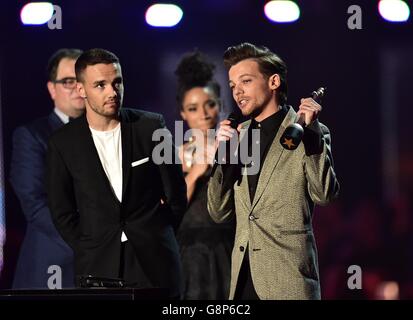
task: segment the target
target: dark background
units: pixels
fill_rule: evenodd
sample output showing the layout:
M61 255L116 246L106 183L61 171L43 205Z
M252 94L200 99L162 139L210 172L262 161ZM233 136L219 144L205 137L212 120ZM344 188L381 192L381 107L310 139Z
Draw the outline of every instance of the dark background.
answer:
M220 0L172 1L184 10L183 20L174 28L154 28L147 25L144 19L145 10L153 1L87 1L74 0L53 2L62 8L63 24L61 30L51 30L46 26L23 26L20 21L20 11L25 2L1 2L0 7L0 62L1 96L4 156L7 240L4 249L4 265L0 283L0 288L9 288L25 224L19 205L8 181L12 132L17 126L49 113L53 106L47 91L45 69L48 59L53 52L62 47L74 47L85 49L100 47L113 51L121 60L125 86L124 107L136 107L164 114L169 128L173 130L178 114L175 99L176 82L173 72L180 57L196 47L210 55L217 65L217 79L222 85L227 113L233 103L226 82L226 72L222 65L222 54L228 46L247 41L259 45L265 45L282 57L288 65L289 104L297 108L300 100L322 85L328 88L320 118L332 131L333 152L336 170L341 186L341 196L333 205L315 210L314 223L318 246L323 298L383 299L381 287L389 280L398 283L400 298L412 298L413 237L411 233L413 154L411 127L412 108L413 37L412 16L407 23L388 23L379 16L376 1L335 1L327 0L297 1L301 11L301 18L293 24L273 24L264 17L263 1L248 0ZM349 290L347 285L349 265L359 265L363 272L363 290ZM350 30L347 25L347 8L354 3L362 8L362 30Z

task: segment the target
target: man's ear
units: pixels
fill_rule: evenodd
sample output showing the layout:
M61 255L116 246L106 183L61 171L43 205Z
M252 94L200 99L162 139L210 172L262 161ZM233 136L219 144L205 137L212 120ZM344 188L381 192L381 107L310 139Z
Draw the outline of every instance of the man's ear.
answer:
M53 82L49 81L47 83L47 87L52 100L55 100L56 95L56 91L55 84Z
M269 77L268 82L269 87L271 90L275 90L279 88L281 84L280 77L278 74L273 74L273 75Z
M81 82L77 82L76 84L76 88L77 92L80 96L81 97L85 99L86 99L86 95L83 84Z

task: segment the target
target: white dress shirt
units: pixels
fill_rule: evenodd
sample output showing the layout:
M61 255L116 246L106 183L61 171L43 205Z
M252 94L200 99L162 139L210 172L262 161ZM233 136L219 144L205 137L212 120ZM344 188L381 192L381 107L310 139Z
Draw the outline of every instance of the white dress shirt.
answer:
M69 116L64 113L56 107L55 106L54 111L56 114L61 120L64 124L67 124L69 121Z
M101 163L111 185L113 191L120 202L122 201L122 150L120 122L117 127L111 130L105 131L100 131L90 128L95 146L98 152ZM127 240L126 236L123 231L122 234L121 241L123 242Z

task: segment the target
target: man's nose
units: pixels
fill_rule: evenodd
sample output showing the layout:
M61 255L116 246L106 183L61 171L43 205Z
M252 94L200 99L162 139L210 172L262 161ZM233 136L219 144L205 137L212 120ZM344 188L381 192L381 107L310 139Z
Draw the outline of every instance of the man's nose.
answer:
M72 88L71 96L73 96L77 98L78 97L80 97L80 95L76 87L73 89Z
M116 87L112 87L112 91L111 96L116 97L119 95L118 89Z
M237 96L243 93L243 89L242 89L241 85L236 85L234 88L234 95Z

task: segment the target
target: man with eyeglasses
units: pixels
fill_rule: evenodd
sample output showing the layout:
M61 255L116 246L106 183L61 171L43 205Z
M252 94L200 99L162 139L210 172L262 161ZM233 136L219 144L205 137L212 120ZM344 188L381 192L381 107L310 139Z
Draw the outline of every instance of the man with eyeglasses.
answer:
M73 251L63 240L53 224L47 202L47 197L44 178L45 174L47 143L50 136L53 132L74 118L78 117L84 113L85 107L84 101L77 92L76 88L75 65L76 59L81 55L82 51L78 49L64 49L57 50L50 58L47 69L48 80L47 87L54 104L54 109L48 116L37 119L27 125L17 128L13 135L13 146L10 177L10 182L19 200L27 222L26 234L21 247L13 283L13 289L34 288L47 288L52 289L74 287L73 258Z

